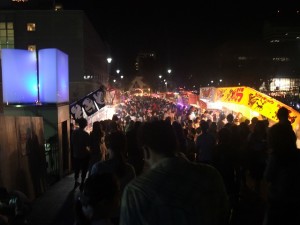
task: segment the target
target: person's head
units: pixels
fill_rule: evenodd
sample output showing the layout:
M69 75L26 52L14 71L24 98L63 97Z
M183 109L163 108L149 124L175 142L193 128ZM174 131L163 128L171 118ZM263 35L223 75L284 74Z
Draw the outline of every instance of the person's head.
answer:
M120 185L118 180L116 176L112 173L104 173L100 174L96 174L89 176L84 185L84 189L79 198L79 204L75 206L78 207L76 210L77 215L76 215L79 220L82 219L86 220L90 222L94 220L111 218L118 208L119 207L120 191Z
M288 120L289 112L287 108L283 107L282 107L277 111L277 115L276 113L278 119L280 120L278 121L286 121Z
M171 119L171 118L172 117L168 116L165 118L165 122L169 123L171 125L172 124Z
M209 130L214 131L218 130L217 129L217 123L216 122L212 122L209 127Z
M145 156L145 160L147 160L150 165L153 163L153 156L166 157L170 157L174 156L177 151L177 141L175 133L173 128L171 124L166 122L162 120L154 121L144 123L140 128L139 137L140 145L144 150Z
M250 120L249 119L245 119L244 122L247 126L250 124Z
M183 129L181 125L178 121L174 121L172 124L172 126L174 130L176 135L179 136L183 134Z
M231 113L227 115L226 118L228 122L229 123L233 123L234 119L234 117Z
M207 121L203 120L201 120L200 123L200 127L201 131L205 133L205 131L206 133L209 128L209 123Z
M112 121L118 122L119 120L119 119L117 114L114 114L112 118Z
M100 121L96 121L94 122L93 123L93 127L92 131L95 132L100 133L101 129L101 126Z
M251 124L254 125L258 122L259 119L257 117L253 117L251 120Z
M223 113L221 113L219 117L219 121L220 119L221 121L225 119L226 117L227 116Z
M121 131L114 131L105 136L105 144L109 151L110 157L121 157L125 153L127 145L126 137L124 133Z
M84 129L87 125L87 120L84 118L80 118L82 119L78 119L77 122L79 126L79 128Z

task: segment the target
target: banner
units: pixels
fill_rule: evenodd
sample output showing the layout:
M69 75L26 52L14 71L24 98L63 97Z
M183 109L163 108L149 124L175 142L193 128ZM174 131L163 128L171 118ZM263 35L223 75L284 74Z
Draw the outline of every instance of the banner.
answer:
M214 99L215 93L215 89L217 88L211 87L202 87L204 88L200 88L199 97L200 99L204 99L209 101L213 101Z
M218 101L228 103L232 103L244 106L274 121L274 122L278 122L278 118L277 118L276 114L279 108L284 107L289 110L289 119L291 123L294 128L298 128L300 120L300 113L293 109L292 107L288 106L281 102L252 88L246 87L240 86L242 87L237 87L217 88L215 95L215 101Z
M84 113L88 116L91 116L105 106L105 92L103 88L101 88L89 94L83 98L75 102L70 105L70 112L72 117L76 120L82 118Z
M83 109L80 102L78 101L76 102L71 104L70 107L70 113L74 120L75 118L75 120L83 118Z
M93 97L93 93L91 93L91 94L82 99L82 104L81 104L84 109L86 114L88 115L86 116L89 116L93 114L98 111L98 110L95 103L93 99L94 99Z

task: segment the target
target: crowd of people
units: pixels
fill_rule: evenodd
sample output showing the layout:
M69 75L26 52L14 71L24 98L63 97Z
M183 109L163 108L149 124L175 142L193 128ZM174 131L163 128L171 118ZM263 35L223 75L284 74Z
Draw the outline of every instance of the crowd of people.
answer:
M260 120L255 117L250 120L231 114L209 111L200 112L199 108L176 105L161 99L146 97L136 97L120 105L112 119L94 122L91 133L86 132L87 121L83 119L77 121L79 128L72 132L71 140L74 163L74 189L79 188L81 193L76 202L76 224L120 224L124 225L141 224L234 224L232 217L239 203L242 189L249 188L266 202L265 216L261 224L267 225L276 224L300 224L300 186L300 153L296 146L296 137L288 118L288 109L280 108L277 114L279 122L271 127L266 120ZM268 190L265 195L264 188Z

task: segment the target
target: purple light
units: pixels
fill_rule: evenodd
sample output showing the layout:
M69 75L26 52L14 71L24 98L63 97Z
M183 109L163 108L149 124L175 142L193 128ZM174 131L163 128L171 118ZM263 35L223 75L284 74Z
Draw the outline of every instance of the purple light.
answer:
M33 104L37 102L38 98L37 68L36 66L37 64L36 53L27 50L9 49L2 49L2 74L3 96L3 102L7 104L18 104L22 103L27 104Z
M40 103L58 103L69 102L69 76L68 59L68 55L57 49L43 49L38 52L39 64L39 77Z

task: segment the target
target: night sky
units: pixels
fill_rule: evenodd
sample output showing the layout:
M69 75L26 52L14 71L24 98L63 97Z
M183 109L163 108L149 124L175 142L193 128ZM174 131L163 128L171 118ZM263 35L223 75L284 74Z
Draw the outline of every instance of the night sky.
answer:
M158 3L151 1L128 1L124 3L113 1L109 3L102 3L102 1L72 1L64 1L64 9L84 9L96 29L104 41L108 43L110 47L111 54L114 60L125 73L132 74L134 70L134 60L139 52L152 50L157 53L157 57L166 68L169 67L179 76L186 77L192 74L197 77L210 76L218 76L213 72L206 74L214 65L213 57L224 44L228 42L241 41L262 41L262 30L265 19L275 14L279 8L282 12L294 9L300 9L300 1L291 0L279 1L255 1L258 3L253 3L253 1L240 1L235 3L231 1L180 1L180 3L172 3L167 4L162 1Z

